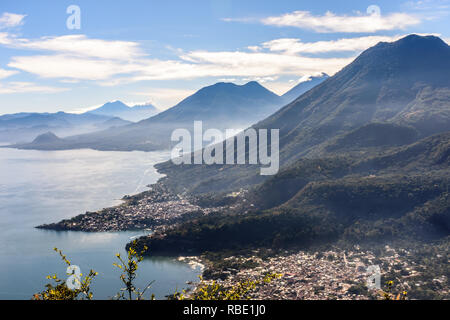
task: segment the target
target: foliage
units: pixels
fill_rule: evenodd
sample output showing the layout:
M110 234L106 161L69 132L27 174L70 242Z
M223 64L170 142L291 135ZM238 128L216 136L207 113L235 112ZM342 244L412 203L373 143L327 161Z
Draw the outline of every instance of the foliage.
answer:
M399 293L394 293L394 282L392 281L388 281L386 284L386 289L381 292L381 296L383 300L406 300L407 298L407 291L403 291Z
M146 291L150 288L154 281L150 282L143 290L136 288L134 282L137 276L137 272L140 262L142 262L144 258L143 255L148 249L146 245L139 253L137 250L137 242L133 241L129 247L127 251L127 257L126 262L119 253L115 254L120 263L114 263L113 265L120 269L123 273L119 276L121 280L125 286L116 296L117 299L132 300L142 300L144 295ZM155 299L153 293L151 296L151 300Z
M247 280L241 281L230 288L226 288L215 281L207 282L200 275L200 283L193 295L187 297L185 289L182 293L177 292L171 297L179 300L184 300L188 299L199 300L237 300L250 299L250 293L259 286L270 282L274 279L280 278L281 274L269 273L259 280ZM125 286L116 296L115 299L134 300L143 300L145 292L150 288L154 281L148 284L143 291L137 288L134 283L136 279L139 264L144 259L143 254L149 249L145 246L142 251L137 251L137 242L133 240L127 251L127 257L126 261L120 254L115 254L120 263L114 263L113 265L123 271L119 278ZM93 300L93 294L90 288L93 278L99 274L91 269L90 274L80 280L80 289L68 289L66 282L55 275L49 275L46 279L52 279L56 284L46 284L47 289L33 296L33 300L80 300L82 299ZM71 266L70 262L60 249L54 248L59 254L64 262L69 266ZM151 300L155 299L154 294L151 294Z
M437 240L450 234L450 214L447 189L450 185L449 177L438 172L428 175L407 176L392 174L379 177L347 177L339 179L311 182L284 204L268 210L255 210L242 214L226 212L198 218L176 226L165 231L164 235L157 235L138 240L141 245L150 245L154 252L161 251L179 253L189 251L200 253L207 251L236 250L247 248L287 248L291 246L305 247L340 241L350 244L370 242L386 242L401 239L410 239L416 241Z
M272 280L280 278L281 274L269 273L259 280L248 280L240 281L236 284L228 288L225 287L217 281L207 282L200 276L200 283L194 293L190 296L186 296L186 292L181 293L177 293L173 296L179 300L247 300L251 299L251 293L259 286L272 282Z
M89 274L82 279L74 278L79 281L80 289L74 289L72 290L67 287L66 281L59 278L56 274L47 276L47 279L53 280L54 284L50 283L44 286L48 289L34 295L32 299L37 300L82 300L86 299L91 301L93 297L90 287L94 277L98 275L98 273L92 270L90 270ZM65 263L69 266L71 266L70 262L60 249L54 248L54 251L58 253L63 261Z

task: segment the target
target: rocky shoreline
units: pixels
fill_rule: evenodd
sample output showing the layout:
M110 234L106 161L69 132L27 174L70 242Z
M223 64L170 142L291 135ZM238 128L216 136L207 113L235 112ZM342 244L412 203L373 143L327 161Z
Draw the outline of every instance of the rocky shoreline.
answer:
M122 199L124 203L117 206L103 209L96 212L87 212L78 216L55 223L40 225L35 228L51 230L64 231L101 232L118 231L139 230L150 229L153 231L163 231L167 228L192 218L203 216L215 211L220 210L220 208L204 208L192 203L192 201L180 195L173 194L166 188L159 184L151 185L149 190L134 196L126 196Z

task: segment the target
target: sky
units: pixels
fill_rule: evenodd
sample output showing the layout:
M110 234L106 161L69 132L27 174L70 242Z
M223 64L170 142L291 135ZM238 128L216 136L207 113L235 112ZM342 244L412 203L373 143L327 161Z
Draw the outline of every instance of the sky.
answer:
M121 100L129 105L151 103L162 110L169 108L201 88L219 82L233 82L241 85L249 81L257 81L277 94L282 94L298 83L323 72L332 75L354 60L362 51L382 41L394 41L410 33L438 35L450 44L450 0L392 1L279 0L275 1L249 0L215 0L175 1L130 0L126 1L93 0L0 0L0 114L23 112L82 112L99 106L109 101Z

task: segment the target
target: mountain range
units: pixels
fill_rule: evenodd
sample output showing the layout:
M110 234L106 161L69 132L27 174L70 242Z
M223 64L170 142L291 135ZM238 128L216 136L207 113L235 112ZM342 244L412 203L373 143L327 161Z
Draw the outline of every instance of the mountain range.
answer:
M166 176L158 182L164 189L183 196L199 206L213 210L207 214L184 217L182 221L137 240L138 251L145 246L152 247L151 254L220 253L248 252L257 249L318 248L365 246L371 250L380 246L401 244L402 248L417 248L428 242L448 249L450 233L450 77L450 48L439 37L411 35L392 43L381 43L365 51L351 64L252 127L280 129L280 171L272 176L259 176L259 165L176 165L169 161L156 166L158 171ZM264 91L257 83L248 83L244 88L229 84L218 84L204 89L182 102L180 107L135 124L117 128L123 135L130 128L150 128L164 119L167 123L194 119L199 115L188 111L190 106L200 105L215 91L217 98L224 98L224 88L232 88L233 92ZM50 133L37 139L36 144L59 144L61 140ZM277 97L266 91L267 99ZM63 225L71 225L71 220L64 220ZM79 221L84 216L77 216L72 221ZM438 268L448 265L446 260Z
M283 169L272 177L259 177L255 166L201 166L191 165L175 166L169 162L158 165L159 171L168 175L159 182L174 191L189 193L196 203L216 206L231 203L226 210L187 221L168 230L138 240L139 247L146 245L152 248L152 254L191 252L195 253L262 248L304 248L337 245L352 249L355 244L376 248L380 246L400 244L404 249L430 242L448 247L450 232L450 94L450 48L439 38L412 35L393 43L381 43L365 51L352 63L334 76L306 93L271 116L257 124L255 128L280 128L280 155Z
M450 69L450 47L438 37L411 35L392 43L381 43L365 51L353 62L333 76L302 95L253 127L257 129L280 129L280 164L282 168L291 165L300 158L321 156L319 151L327 152L326 146L353 131L372 123L391 124L392 134L397 135L412 130L416 132L413 139L417 140L432 135L448 131L450 127L450 77L446 74ZM162 173L167 174L167 183L171 184L172 179L177 182L177 189L202 191L227 190L253 185L262 182L264 178L260 176L258 166L177 166L167 162L157 166ZM387 139L384 126L371 125L366 131L373 136L379 136L369 143L379 143L382 151ZM349 136L339 142L352 145L359 133ZM405 139L404 143L409 143L412 139ZM357 143L365 145L367 141ZM377 145L371 145L373 150Z
M149 104L130 107L119 101L109 102L98 108L80 114L63 112L51 113L26 113L8 114L0 116L0 142L21 143L30 142L39 135L50 132L61 137L64 137L98 131L122 126L151 117L159 112L153 105Z
M26 113L10 114L0 116L0 141L4 142L17 143L30 141L39 135L50 131L58 135L66 136L96 131L112 127L122 126L131 123L120 118L109 116L85 113L86 114L76 114L61 112L55 113Z
M263 119L279 109L285 102L284 98L279 96L253 81L243 85L221 82L201 89L194 94L188 97L175 106L150 118L121 127L86 134L67 137L58 141L58 143L40 144L33 143L16 145L20 148L53 150L87 148L102 150L120 150L124 151L137 150L146 151L162 149L168 149L171 145L171 134L175 129L182 128L192 131L194 122L201 120L203 124L203 129L213 128L221 130L228 129L243 129L258 121ZM117 102L104 106L110 108L122 108L121 104Z
M120 101L115 101L113 102L109 102L100 107L93 110L87 112L87 113L107 116L114 117L118 117L125 120L133 122L137 122L150 117L158 113L159 111L156 107L151 104L138 105L131 107L127 105Z

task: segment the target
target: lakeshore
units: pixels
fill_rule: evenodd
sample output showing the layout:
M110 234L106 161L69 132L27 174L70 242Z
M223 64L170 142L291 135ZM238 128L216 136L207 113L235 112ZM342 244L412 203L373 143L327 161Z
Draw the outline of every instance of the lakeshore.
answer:
M165 152L144 153L140 152L102 152L91 150L45 152L28 150L0 149L0 199L0 214L2 218L0 226L0 282L1 286L0 299L23 299L28 300L36 293L42 290L49 281L45 276L56 273L65 280L67 267L53 250L54 246L62 250L72 262L80 267L83 273L93 269L99 273L93 284L94 299L109 299L121 288L120 273L112 264L117 260L115 253L126 254L125 245L133 239L149 233L143 230L97 232L54 231L34 228L44 223L63 220L87 211L94 211L121 204L118 200L125 194L139 193L148 190L145 186L163 177L153 168L153 164L163 162L169 155ZM196 281L200 271L172 257L161 257L151 256L142 261L136 285L143 288L151 281L155 280L150 292L155 294L157 299L163 299L177 289L186 288L186 281Z
M339 247L314 252L301 250L289 251L273 249L256 249L241 255L237 252L219 253L214 260L204 255L180 256L176 258L179 262L188 264L192 269L200 270L205 284L215 281L225 288L230 288L242 281L263 279L268 273L278 273L282 277L266 284L258 285L249 298L259 300L269 299L284 300L323 300L327 299L346 300L356 300L377 299L381 298L381 290L367 290L368 267L375 265L380 266L382 287L388 281L394 281L396 292L412 292L414 297L429 298L430 292L437 291L440 298L449 299L450 289L448 274L445 267L450 262L448 249L445 245L441 248L442 254L434 254L430 252L420 254L415 250L387 246L377 249L376 253L366 249L362 250L357 245L350 249ZM154 184L149 190L133 196L125 196L121 205L82 215L53 224L38 226L43 229L95 232L100 233L114 231L137 230L150 230L153 234L141 237L164 237L165 231L183 222L221 211L236 209L236 204L220 207L200 205L196 199L172 193L161 184ZM192 297L199 285L199 281L188 281L190 288L188 296ZM417 259L420 255L427 257L428 265ZM241 192L233 198L242 196L245 192ZM245 201L238 201L239 204L246 203Z
M160 184L156 184L149 186L150 190L131 196L125 196L122 200L125 202L115 207L105 208L95 212L87 212L78 216L55 223L40 225L36 228L43 229L61 231L106 232L115 231L148 230L162 232L168 228L189 219L206 215L222 209L219 207L203 208L193 203L188 199L178 194L173 194Z

